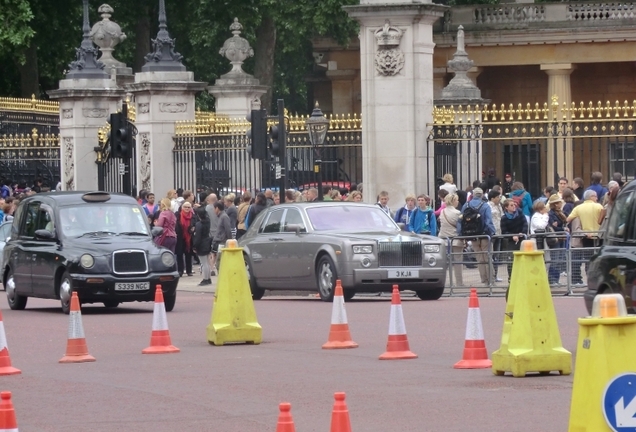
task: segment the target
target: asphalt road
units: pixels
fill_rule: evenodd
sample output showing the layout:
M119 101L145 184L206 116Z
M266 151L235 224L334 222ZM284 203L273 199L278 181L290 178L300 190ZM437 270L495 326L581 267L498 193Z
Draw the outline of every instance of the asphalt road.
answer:
M13 365L23 371L21 375L0 377L0 390L12 390L20 431L154 431L184 431L257 432L275 431L279 402L290 401L297 431L329 431L334 392L346 391L353 432L419 431L550 432L567 430L573 376L496 377L490 370L456 370L451 367L462 355L468 302L466 298L446 298L429 303L405 297L403 307L411 350L420 356L416 360L378 361L386 346L390 305L389 297L353 299L346 307L353 339L360 345L358 349L330 351L320 349L328 335L332 306L312 297L267 297L255 303L259 321L263 328L263 344L214 347L207 343L205 330L210 318L213 294L179 291L176 309L167 315L173 343L182 350L178 354L142 355L140 351L150 343L152 303L125 304L112 311L96 305L83 305L83 323L90 353L98 359L95 363L58 364L65 351L68 321L56 301L30 299L25 311L9 311L3 294L0 300ZM576 318L585 314L582 298L554 298L564 347L574 354L578 329ZM504 298L480 298L486 344L490 354L499 346L503 321Z

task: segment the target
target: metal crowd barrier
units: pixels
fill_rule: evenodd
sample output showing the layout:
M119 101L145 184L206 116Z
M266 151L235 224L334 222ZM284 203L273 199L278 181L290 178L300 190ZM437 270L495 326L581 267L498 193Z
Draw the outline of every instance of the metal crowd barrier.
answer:
M513 246L507 244L517 235L485 236L465 237L458 236L446 239L448 270L447 284L450 296L467 294L470 288L477 288L481 295L504 295L508 286L509 271L513 257L512 250L519 250L518 244ZM527 237L537 240L537 248L545 251L544 258L552 292L556 295L580 295L585 291L587 267L592 256L601 248L602 232L587 232L579 231L574 233L560 232L536 233L532 235L522 236L518 243ZM452 243L459 240L462 244L461 251L457 245L453 251ZM478 252L467 245L473 246L475 241L479 241ZM547 244L549 239L556 239L557 243L551 247ZM590 238L585 247L581 244L583 238ZM474 258L481 258L482 271L479 270L480 260ZM485 261L482 254L486 254Z

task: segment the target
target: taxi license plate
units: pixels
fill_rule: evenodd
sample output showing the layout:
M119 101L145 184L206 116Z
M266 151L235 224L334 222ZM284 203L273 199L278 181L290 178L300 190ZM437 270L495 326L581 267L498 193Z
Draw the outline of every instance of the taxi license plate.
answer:
M388 270L388 279L402 279L419 278L419 269L401 269L399 270Z
M148 290L149 288L149 282L134 282L130 283L115 283L115 290L118 291L135 291Z

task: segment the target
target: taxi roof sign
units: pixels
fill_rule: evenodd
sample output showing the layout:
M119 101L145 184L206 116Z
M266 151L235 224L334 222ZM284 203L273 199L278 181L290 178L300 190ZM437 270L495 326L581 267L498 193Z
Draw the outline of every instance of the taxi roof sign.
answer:
M101 191L96 191L94 192L89 192L82 195L82 199L86 202L105 202L110 200L111 199L111 195L107 192Z

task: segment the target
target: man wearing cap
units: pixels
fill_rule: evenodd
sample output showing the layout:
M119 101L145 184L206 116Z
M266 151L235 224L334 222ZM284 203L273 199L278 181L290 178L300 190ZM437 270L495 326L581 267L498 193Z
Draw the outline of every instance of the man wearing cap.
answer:
M508 197L512 190L513 181L512 176L510 173L506 173L504 182L502 186L503 188L503 192L506 197Z
M470 201L464 204L461 210L461 214L457 224L457 232L458 236L462 236L462 231L461 227L462 221L462 217L465 211L469 206L479 212L480 217L483 229L482 235L494 236L496 232L493 222L491 209L487 202L483 202L483 191L480 187L472 190L472 196ZM475 253L477 259L481 282L488 285L494 274L494 270L492 266L491 260L488 254L489 248L489 239L485 238L479 238L471 241L472 247Z

